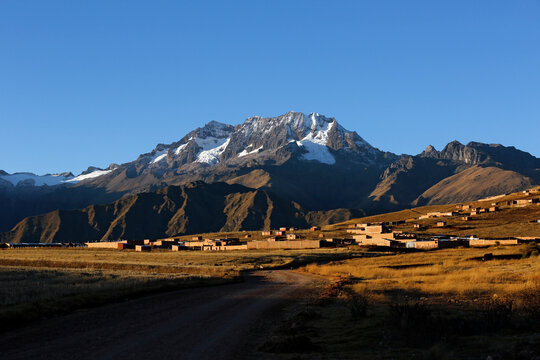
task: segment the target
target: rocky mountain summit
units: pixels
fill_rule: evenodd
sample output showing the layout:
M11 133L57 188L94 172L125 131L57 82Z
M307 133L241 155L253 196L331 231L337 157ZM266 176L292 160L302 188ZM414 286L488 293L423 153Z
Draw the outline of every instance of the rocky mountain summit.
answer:
M168 145L160 144L151 152L140 155L137 160L119 167L136 167L137 174L148 172L159 176L162 171L178 170L184 168L205 167L221 164L229 164L240 165L254 162L259 163L271 163L279 165L294 157L299 160L317 162L322 164L333 165L340 161L354 162L363 166L378 165L382 159L386 161L396 158L393 154L382 152L369 144L356 133L344 129L334 118L330 118L314 113L308 115L296 112L289 113L273 118L254 117L246 119L243 124L233 126L213 121L191 132L177 142Z
M465 145L457 141L452 141L440 152L430 145L419 155L422 157L436 159L440 159L461 162L470 165L493 165L507 168L509 170L522 171L529 172L533 170L530 174L534 176L534 170L540 167L540 160L530 154L517 149L514 147L506 147L499 144L487 144L476 142L471 142Z
M540 159L513 147L506 147L499 144L487 144L472 142L464 145L457 141L452 141L440 152L430 145L418 156L403 155L386 169L381 176L381 181L370 195L375 208L387 210L402 208L403 204L420 205L430 205L472 200L527 188L540 182Z

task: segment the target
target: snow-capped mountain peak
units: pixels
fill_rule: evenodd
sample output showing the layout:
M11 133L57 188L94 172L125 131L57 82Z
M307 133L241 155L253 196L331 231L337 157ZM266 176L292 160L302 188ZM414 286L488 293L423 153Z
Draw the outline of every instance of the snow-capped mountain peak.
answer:
M303 155L299 158L308 161L316 161L327 164L332 164L336 162L335 152L346 151L357 154L357 160L367 164L372 163L379 152L357 134L347 130L337 123L335 119L315 112L307 114L291 111L283 115L272 118L266 118L259 116L253 116L237 127L242 136L237 137L244 141L244 147L238 150L238 153L246 153L250 151L247 146L252 145L256 147L263 145L265 150L282 147L292 143L301 148Z
M314 162L329 165L333 165L339 162L349 162L371 167L383 153L374 148L357 134L342 127L334 118L325 116L315 112L308 114L292 111L285 114L275 117L254 116L235 126L213 121L192 131L173 144L158 144L151 152L140 155L138 159L132 162L103 169L91 167L86 171L77 176L59 175L10 174L0 175L1 179L14 185L21 184L47 185L74 184L83 181L93 181L115 175L115 168L130 169L130 174L152 173L158 179L168 172L194 171L196 169L220 165L242 167L248 162L252 164L272 164L279 165L291 159L297 161Z

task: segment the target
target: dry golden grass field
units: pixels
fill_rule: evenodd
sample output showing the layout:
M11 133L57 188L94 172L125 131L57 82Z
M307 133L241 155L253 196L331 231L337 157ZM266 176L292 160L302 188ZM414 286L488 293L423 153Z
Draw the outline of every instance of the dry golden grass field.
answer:
M299 270L329 279L331 283L289 316L288 325L277 328L272 339L264 346L266 350L277 354L298 351L302 353L297 359L329 358L341 359L484 359L532 359L540 355L540 261L537 244L523 246L476 249L465 248L402 254L338 261L322 265L307 265ZM493 255L493 260L481 260L487 252ZM314 349L326 355L320 357L308 349Z

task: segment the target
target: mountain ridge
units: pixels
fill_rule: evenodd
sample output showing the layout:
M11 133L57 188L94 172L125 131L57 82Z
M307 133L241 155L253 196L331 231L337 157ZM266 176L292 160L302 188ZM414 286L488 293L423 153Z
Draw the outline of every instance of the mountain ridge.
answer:
M338 209L327 212L307 212L294 202L288 202L267 191L248 188L241 185L220 183L208 184L198 181L181 186L170 186L151 193L143 193L129 196L108 204L94 205L78 210L57 210L41 215L26 218L20 222L9 232L0 234L0 241L5 242L40 242L44 243L59 242L79 242L129 239L138 240L148 238L156 238L213 231L231 231L268 229L283 226L307 227L314 222L320 223L346 220L359 215L360 211Z
M25 179L15 184L7 179L14 174L0 174L0 202L5 205L0 209L0 231L7 231L23 218L57 209L73 210L93 204L107 203L131 195L147 192L154 192L164 187L181 185L196 181L236 184L271 192L287 201L293 201L310 211L325 211L337 208L351 208L362 209L370 213L400 209L420 203L435 203L439 201L452 201L468 196L472 200L504 188L511 192L526 186L540 183L540 159L513 147L472 142L465 145L453 140L440 151L430 145L419 155L398 155L380 150L372 146L355 132L346 130L333 118L314 113L308 114L289 112L276 117L254 116L235 126L212 121L190 132L177 141L169 144L158 144L152 151L141 154L133 161L122 164L112 164L106 169L90 167L82 173L52 186L33 186L39 182ZM456 189L456 182L466 187L466 174L448 183L444 180L476 166L492 170L470 170L483 179L463 191Z

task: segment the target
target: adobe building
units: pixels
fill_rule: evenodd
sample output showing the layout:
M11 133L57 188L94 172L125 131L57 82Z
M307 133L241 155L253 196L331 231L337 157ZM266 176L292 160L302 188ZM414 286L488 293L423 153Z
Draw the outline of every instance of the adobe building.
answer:
M430 240L420 240L407 242L406 245L407 248L426 249L434 249L439 247L439 243L437 239L434 239Z
M150 252L152 248L151 246L147 245L136 245L135 247L135 251L140 252Z
M404 233L399 231L391 231L388 227L381 225L376 225L374 226L368 226L364 228L362 232L357 231L353 237L353 238L358 245L365 246L401 247L405 247L406 242L416 241L416 235Z
M96 242L89 242L85 243L88 248L95 248L114 249L118 249L119 244L127 244L127 241L123 240L125 241L116 241Z
M271 241L259 240L255 240L247 243L247 249L313 249L322 247L323 240L291 240Z
M355 241L351 238L327 238L326 241L330 244L336 247L346 246L353 245Z
M530 201L527 199L519 199L517 200L513 200L512 202L512 206L519 207L526 206L530 204Z
M506 245L518 245L518 239L470 239L469 242L469 246L475 247L476 246L485 246Z

